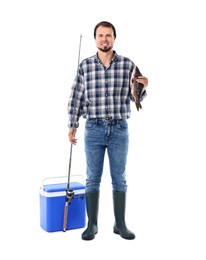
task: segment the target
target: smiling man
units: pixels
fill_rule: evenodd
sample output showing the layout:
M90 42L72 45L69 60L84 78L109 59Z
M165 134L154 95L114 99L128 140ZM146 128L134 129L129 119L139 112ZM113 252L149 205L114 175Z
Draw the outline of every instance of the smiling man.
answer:
M86 202L88 221L88 225L82 236L82 240L92 240L98 232L98 214L99 204L100 186L103 170L105 152L107 151L109 161L112 186L115 223L114 222L113 232L120 235L123 239L134 239L136 235L127 228L125 220L126 196L127 189L126 174L126 165L129 143L128 125L127 121L130 117L130 101L134 101L131 91L130 85L132 73L136 65L128 58L117 54L113 49L116 37L116 29L110 22L102 21L95 26L94 30L94 34L97 50L96 55L85 59L80 63L77 74L71 89L70 99L68 103L69 127L69 139L72 144L76 144L77 141L75 137L77 129L79 126L79 119L81 116L86 119L84 140L85 146L86 163L87 167L86 172ZM147 87L148 83L148 79L140 74L136 81ZM147 92L145 91L140 101L142 101Z

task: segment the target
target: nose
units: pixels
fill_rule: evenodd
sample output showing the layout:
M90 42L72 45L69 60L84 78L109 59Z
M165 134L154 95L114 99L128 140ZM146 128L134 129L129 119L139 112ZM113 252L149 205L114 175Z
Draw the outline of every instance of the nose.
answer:
M106 41L107 40L107 36L106 35L102 37L103 41Z

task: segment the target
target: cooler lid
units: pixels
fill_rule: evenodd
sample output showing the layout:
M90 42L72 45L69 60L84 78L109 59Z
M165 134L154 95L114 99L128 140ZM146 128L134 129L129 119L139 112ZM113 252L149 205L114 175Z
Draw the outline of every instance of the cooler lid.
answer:
M52 184L44 185L44 191L49 192L54 192L65 191L67 187L67 183L59 183L57 184ZM86 186L78 182L71 182L70 184L70 188L71 190L75 190L84 189L85 187Z
M40 189L40 193L42 196L49 197L55 197L64 196L66 195L67 183L58 183L56 184L51 184L43 185ZM70 189L74 191L74 195L80 194L84 194L85 192L85 185L82 184L78 182L71 182L70 185Z

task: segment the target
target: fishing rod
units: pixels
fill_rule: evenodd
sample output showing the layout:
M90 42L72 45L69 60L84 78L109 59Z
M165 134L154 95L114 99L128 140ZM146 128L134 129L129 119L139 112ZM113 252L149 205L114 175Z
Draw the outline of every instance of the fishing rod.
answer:
M68 178L66 192L66 197L64 211L63 228L63 232L65 232L67 227L68 210L68 206L70 205L72 200L74 197L74 191L70 189L70 183L71 167L72 151L73 145L71 142L70 150L69 165L68 174ZM73 121L72 130L72 136L74 133L75 119L76 101L76 96L74 102L73 114L73 118L72 123ZM78 59L77 70L77 74L78 76L78 71L80 60L81 43L82 35L80 35L79 48Z

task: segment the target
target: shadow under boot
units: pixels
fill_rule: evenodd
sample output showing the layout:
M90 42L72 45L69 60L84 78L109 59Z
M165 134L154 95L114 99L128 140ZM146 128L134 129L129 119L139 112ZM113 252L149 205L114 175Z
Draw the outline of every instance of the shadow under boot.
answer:
M85 240L92 240L98 232L97 221L98 217L99 201L99 192L94 192L96 193L86 193L86 207L88 219L87 229L82 233L82 239Z
M114 210L115 222L113 230L115 234L119 234L122 238L130 240L135 239L135 234L126 228L125 217L126 199L126 192L114 192L113 190L113 202Z

